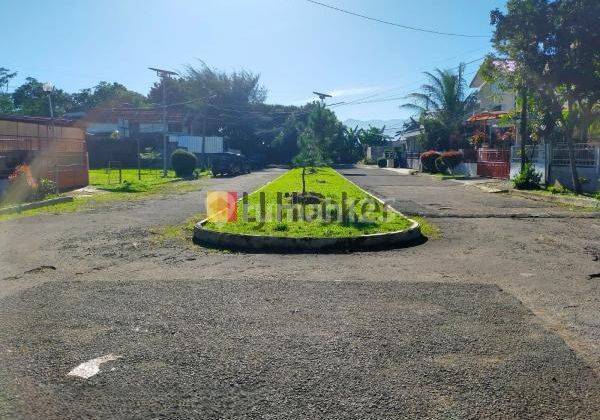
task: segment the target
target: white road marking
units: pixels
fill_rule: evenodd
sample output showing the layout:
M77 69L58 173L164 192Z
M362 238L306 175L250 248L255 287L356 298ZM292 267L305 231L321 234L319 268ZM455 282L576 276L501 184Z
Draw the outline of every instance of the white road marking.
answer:
M100 372L99 368L101 364L107 362L117 360L123 356L118 356L111 353L97 358L92 359L79 365L73 369L68 373L68 376L74 376L82 378L87 379L95 375Z

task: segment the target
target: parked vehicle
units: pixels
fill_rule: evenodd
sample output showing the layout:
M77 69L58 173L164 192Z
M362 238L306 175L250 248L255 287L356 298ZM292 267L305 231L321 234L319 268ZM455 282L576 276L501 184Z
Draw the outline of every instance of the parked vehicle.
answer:
M243 155L231 153L216 153L209 156L209 165L214 177L215 176L220 176L225 175L234 176L251 172L250 171L250 165L247 159Z

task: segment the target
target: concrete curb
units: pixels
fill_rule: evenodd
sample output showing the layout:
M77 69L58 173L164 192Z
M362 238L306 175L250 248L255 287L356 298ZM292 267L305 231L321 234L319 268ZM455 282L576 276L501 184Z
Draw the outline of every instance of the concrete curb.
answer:
M387 168L381 168L389 171L397 173L403 175L416 175L420 172L418 170L407 168L389 168L385 167Z
M371 250L407 246L417 242L422 237L419 224L412 219L412 223L411 227L403 231L366 235L355 237L321 238L315 237L283 237L251 235L227 233L204 229L202 225L207 221L200 221L194 228L194 242L211 247L254 252L318 252Z
M208 217L195 225L193 238L195 243L211 247L252 252L302 252L306 253L317 252L335 252L386 249L412 245L423 239L419 223L414 220L406 218L411 222L411 226L405 230L352 237L322 238L318 237L284 237L227 233L206 229L202 226L208 221ZM349 182L384 205L382 200L358 186L353 182L344 177ZM390 207L391 211L406 217L396 210ZM266 186L262 186L258 191Z
M483 191L489 193L497 194L502 193L508 193L509 191L508 189L491 187L484 185L479 185L473 184L469 186L473 186Z
M72 202L74 199L70 196L63 197L59 197L30 203L27 203L0 209L0 215L18 213L26 210L39 208L56 204L67 202Z

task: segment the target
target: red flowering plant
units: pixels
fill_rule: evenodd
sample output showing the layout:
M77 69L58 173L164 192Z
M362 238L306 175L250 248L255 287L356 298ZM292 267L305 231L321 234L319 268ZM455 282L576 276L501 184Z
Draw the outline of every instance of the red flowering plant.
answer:
M512 142L515 138L515 131L513 127L509 127L509 128L500 133L498 137L501 141L506 142Z
M439 158L441 154L438 151L430 150L425 152L420 155L420 159L423 171L427 172L431 172L433 173L437 171L435 163L437 158Z
M31 171L30 166L26 164L22 164L15 167L15 169L10 173L8 178L9 184L9 189L8 194L12 201L25 201L35 199L37 195L38 184Z
M442 153L436 160L435 164L437 169L439 172L453 174L455 169L463 160L463 153L455 150L451 150Z
M485 132L481 130L477 130L471 135L470 139L470 143L474 146L476 147L482 145L486 138L486 134Z

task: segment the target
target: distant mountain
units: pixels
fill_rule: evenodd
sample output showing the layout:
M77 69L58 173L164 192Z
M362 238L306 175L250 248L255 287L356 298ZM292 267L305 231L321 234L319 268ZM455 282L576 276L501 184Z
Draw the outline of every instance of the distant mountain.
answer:
M395 136L396 132L400 130L403 124L406 120L401 119L383 120L364 120L348 119L343 121L344 125L353 128L358 126L360 128L367 129L372 126L379 128L386 127L385 134L391 136Z

